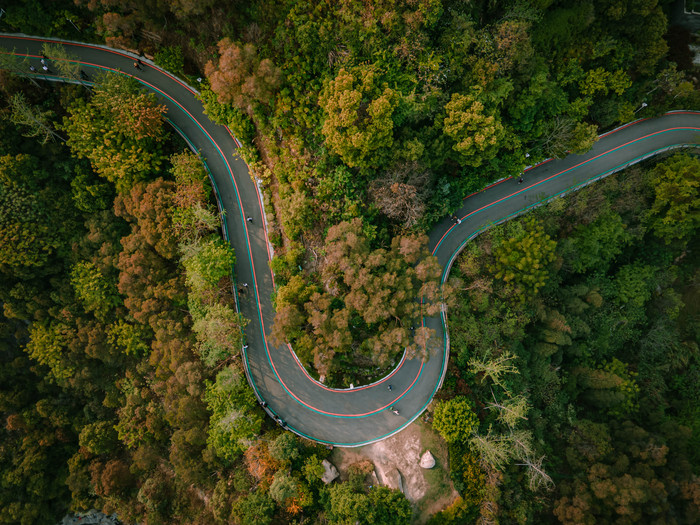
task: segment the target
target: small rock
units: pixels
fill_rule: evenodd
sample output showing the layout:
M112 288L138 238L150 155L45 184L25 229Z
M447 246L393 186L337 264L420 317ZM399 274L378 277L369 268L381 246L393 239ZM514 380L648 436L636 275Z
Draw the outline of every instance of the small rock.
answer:
M420 466L425 469L430 469L434 467L436 463L434 456L432 455L430 451L426 451L423 455L420 460Z
M329 461L324 459L322 462L323 468L324 466L325 471L322 477L322 481L326 484L330 483L339 476L339 473L335 466L330 463Z

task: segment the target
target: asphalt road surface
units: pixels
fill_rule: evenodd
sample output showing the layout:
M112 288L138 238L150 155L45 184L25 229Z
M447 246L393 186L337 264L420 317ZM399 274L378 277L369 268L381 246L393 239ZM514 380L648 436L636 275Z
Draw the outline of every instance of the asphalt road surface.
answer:
M167 119L204 159L211 174L220 205L225 211L224 232L236 252L235 277L238 283L249 283L245 293L239 297L240 312L251 321L245 331L248 348L244 350L248 379L270 416L282 420L287 428L304 437L336 446L358 446L385 438L399 431L420 415L442 383L449 353L449 341L445 315L424 320L441 338L440 349L426 363L415 360L402 361L392 373L377 383L347 390L330 389L309 377L288 346L275 347L265 336L271 331L274 314L271 298L274 288L274 277L268 264L273 252L268 241L260 195L246 165L236 154L237 143L227 128L215 124L207 118L193 88L146 60L140 71L134 68L135 55L105 47L74 42L63 42L68 53L75 57L90 79L98 70L120 71L137 79L167 106ZM447 277L452 263L466 242L491 225L508 219L544 202L661 151L700 142L700 112L673 112L659 118L636 121L602 136L589 153L546 162L527 170L522 185L515 179L506 179L466 199L458 213L459 225L447 218L430 232L430 245L444 269L443 282ZM49 39L6 34L0 36L1 51L28 57L31 64L40 72L41 45ZM21 73L48 80L61 81L49 60L52 74L30 73L28 64ZM393 406L399 411L398 416L388 409Z

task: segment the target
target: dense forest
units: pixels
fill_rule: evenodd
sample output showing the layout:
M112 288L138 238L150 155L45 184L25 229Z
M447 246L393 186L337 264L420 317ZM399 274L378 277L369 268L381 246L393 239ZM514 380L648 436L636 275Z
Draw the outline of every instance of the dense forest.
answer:
M14 0L5 5L0 30L96 42L142 52L199 87L209 117L230 127L243 145L239 151L263 185L276 280L274 339L291 343L311 374L339 387L368 380L408 349L409 356L428 356L432 334L415 322L440 308L439 267L427 250L426 229L459 206L464 196L499 178L518 175L528 163L587 150L611 126L674 108L700 109L687 46L668 25L668 0L375 1L64 1ZM354 465L348 481L326 485L321 480L327 449L281 431L261 410L243 375L239 352L246 320L235 312L231 270L235 255L219 234L220 220L205 167L164 124L164 108L125 77L105 75L94 86L40 84L11 74L28 68L18 59L2 56L0 80L0 523L53 523L66 512L98 508L138 523L410 523L411 504L398 492L370 486L367 464ZM434 518L435 523L694 523L700 520L698 378L698 210L698 157L678 155L625 172L483 235L469 245L453 271L450 319L452 358L446 383L430 413L433 426L449 442L452 479L462 498ZM60 56L61 46L47 46L46 56Z
M450 444L451 473L463 499L434 523L462 523L481 517L480 523L665 523L696 523L700 518L700 424L698 400L700 384L700 275L698 258L700 194L700 160L697 155L677 154L659 162L623 172L482 235L462 252L451 278L459 294L458 306L449 313L452 356L447 380L434 412L433 424Z
M603 129L676 107L697 108L699 93L683 69L692 67L686 38L674 38L683 32L668 25L669 0L589 0L573 3L561 0L461 1L438 0L313 2L125 1L53 2L49 8L38 9L38 0L25 0L1 19L7 29L89 39L146 53L168 69L191 78L204 77L201 96L211 117L229 126L244 145L240 152L258 179L264 180L270 239L275 244L279 318L274 330L277 339L290 341L311 373L338 387L367 380L377 366L385 367L396 360L400 347L411 346L413 355L426 354L428 334L413 334L405 328L415 324L414 314L404 300L380 309L385 316L362 315L367 282L339 282L331 297L318 291L337 265L324 256L338 244L331 227L361 230L364 239L360 250L349 254L350 263L380 275L409 262L390 256L392 240L401 235L412 238L458 207L464 196L494 180L518 174L526 165L544 158L588 150ZM374 278L372 283L388 295L417 290L435 280L427 275L396 286L391 279ZM372 269L369 255L378 249L389 255Z
M97 79L93 89L85 85L42 85L3 73L0 82L5 104L0 122L0 297L3 305L0 398L0 523L55 523L65 512L98 508L117 515L126 523L270 523L273 518L286 522L322 513L336 522L406 523L412 512L404 495L384 487L368 491L366 466L358 465L348 481L326 488L321 479L328 450L283 432L261 409L244 376L240 356L244 321L235 310L231 270L235 255L219 233L220 220L205 167L164 124L165 108L126 76L109 74ZM57 50L47 45L44 52L49 58Z

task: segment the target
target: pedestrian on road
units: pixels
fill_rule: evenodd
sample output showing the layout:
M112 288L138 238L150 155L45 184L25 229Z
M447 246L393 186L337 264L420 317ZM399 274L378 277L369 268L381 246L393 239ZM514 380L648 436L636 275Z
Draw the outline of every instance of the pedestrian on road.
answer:
M141 70L141 68L139 64L139 62L134 62L133 65L134 68L138 70Z
M522 177L520 177L518 183L518 184L522 184L524 181Z
M244 282L243 284L242 282L242 286L245 288L249 287L248 286L248 284Z
M252 217L249 216L246 218L247 222L251 222L252 224L253 220Z
M242 347L244 350L248 348L249 345L248 344L244 344L246 345L242 345L244 346Z
M51 72L47 65L43 65L42 68L45 73L49 73L50 74Z
M387 388L389 391L392 391L392 386L390 383Z
M46 60L45 60L46 58L43 54L42 57L40 60L40 61L42 65L46 65Z
M456 214L453 214L451 218L453 222L457 223L458 219L459 220Z
M30 72L35 73L36 73L36 68L32 65L30 65L29 68Z

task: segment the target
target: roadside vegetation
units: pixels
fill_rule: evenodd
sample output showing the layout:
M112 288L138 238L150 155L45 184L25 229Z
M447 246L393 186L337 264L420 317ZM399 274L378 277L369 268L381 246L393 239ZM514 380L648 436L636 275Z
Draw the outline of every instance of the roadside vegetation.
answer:
M364 383L393 366L406 346L412 356L428 352L427 334L409 330L416 325L410 293L437 281L430 275L403 284L399 294L390 277L401 264L432 264L425 253L412 263L391 253L397 237L418 239L431 225L457 208L464 196L501 177L517 176L528 163L590 149L601 130L673 107L698 108L698 91L679 66L667 59L670 41L680 67L689 67L687 46L678 39L667 41L669 2L653 0L642 4L629 0L544 1L462 2L443 0L395 3L389 2L229 2L210 0L195 2L55 2L37 18L29 14L36 2L28 0L0 20L8 28L76 37L80 28L80 37L144 53L199 86L209 116L229 126L243 145L239 151L262 182L275 259L280 314L273 330L279 340L290 341L309 371L334 386ZM333 232L343 228L362 238L362 252L349 250L345 260L360 272L369 270L381 292L365 305L360 281L340 283L327 277L337 263L329 254L338 244ZM363 315L357 308L383 312L383 318ZM380 262L365 258L379 250L387 254ZM395 305L385 305L384 292L395 295ZM432 291L425 300L440 306Z
M19 0L5 4L0 30L90 41L141 52L198 87L209 117L230 127L243 145L239 151L262 184L275 259L277 317L270 336L291 344L312 375L334 386L358 385L393 366L405 349L410 357L430 356L433 334L419 327L420 316L434 314L446 299L438 288L439 268L427 250L427 229L458 207L464 196L499 178L518 175L528 163L590 149L599 133L624 122L678 108L700 109L686 45L667 37L669 1L585 0L346 2L291 0L283 2ZM16 77L27 64L2 54L0 65L0 523L53 523L67 511L97 508L116 513L127 523L410 523L413 509L400 492L371 488L366 465L356 465L348 482L326 485L320 480L328 450L280 431L258 406L239 363L243 319L235 312L231 268L236 256L219 234L219 220L204 166L164 124L164 108L124 76L104 76L92 90L80 85L45 85ZM628 171L479 236L460 257L449 285L456 295L450 310L452 352L448 377L430 417L450 450L450 470L461 499L433 519L433 523L692 523L698 520L698 271L698 158L681 153ZM63 52L55 45L44 50L49 57ZM63 75L79 80L68 62Z
M242 329L247 322L236 312L232 284L233 250L220 235L220 221L205 167L164 124L165 108L128 77L110 74L99 78L91 91L79 85L37 85L5 74L0 80L4 102L0 124L0 298L2 304L0 368L0 523L53 524L69 511L86 511L93 508L116 514L126 523L270 523L324 515L338 523L408 523L412 510L404 495L386 488L369 489L365 471L360 469L346 482L327 487L321 480L328 450L284 432L264 414L246 380L241 363Z
M464 499L437 519L436 523L464 523L479 519L481 523L694 523L700 514L698 471L699 319L698 255L700 196L700 162L696 155L677 153L658 162L632 168L485 233L469 244L457 262L451 279L458 294L457 307L450 310L451 359L447 379L433 414L433 426L449 443L453 481ZM530 260L551 253L533 272ZM536 273L537 290L532 288L532 274Z

